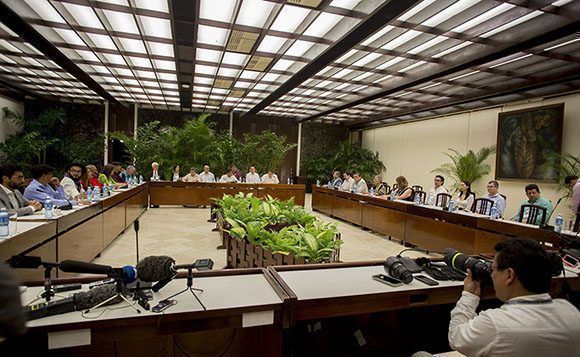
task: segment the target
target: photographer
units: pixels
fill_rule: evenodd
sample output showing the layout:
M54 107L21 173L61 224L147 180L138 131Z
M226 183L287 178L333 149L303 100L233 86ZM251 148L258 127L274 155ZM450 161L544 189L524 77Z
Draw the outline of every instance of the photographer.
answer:
M456 306L452 311L448 337L450 346L457 351L470 356L488 355L493 356L580 356L580 311L564 299L552 299L548 293L551 280L551 271L547 254L539 243L530 239L516 238L500 242L495 247L496 253L493 261L491 277L497 298L506 303L501 308L485 310L476 315L476 309L480 300L480 282L473 280L471 270L464 281L464 291Z

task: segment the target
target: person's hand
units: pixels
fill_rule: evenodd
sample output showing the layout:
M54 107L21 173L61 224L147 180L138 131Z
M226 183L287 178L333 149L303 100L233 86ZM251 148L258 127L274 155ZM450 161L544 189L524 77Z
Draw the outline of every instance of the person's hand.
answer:
M51 183L57 187L60 186L60 182L58 178L56 177L52 177L50 180Z
M472 276L472 272L471 269L467 269L467 275L465 279L464 280L464 291L471 293L475 295L480 296L481 295L481 291L480 282L478 281L473 280Z
M29 203L33 208L34 206L34 210L37 211L41 210L43 206L42 205L39 201L33 200L34 201L30 201Z

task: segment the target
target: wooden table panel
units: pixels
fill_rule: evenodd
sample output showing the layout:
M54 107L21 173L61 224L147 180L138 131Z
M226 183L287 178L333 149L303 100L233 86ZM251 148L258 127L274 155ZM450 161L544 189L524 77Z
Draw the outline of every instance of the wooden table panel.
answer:
M497 243L506 239L506 236L494 233L481 230L477 230L475 237L475 244L474 251L478 253L489 253L493 254L495 252L494 248Z
M98 255L103 250L103 215L99 215L80 225L58 237L58 260L61 261L66 259L70 259L84 261L90 261Z
M53 220L37 227L18 234L10 238L1 240L0 243L0 261L4 262L11 258L12 255L16 255L26 253L38 246L39 246L51 239L54 239L57 233L56 228L56 221Z
M466 254L476 254L475 247L475 230L470 228L451 223L444 222L432 219L409 214L406 219L405 238L405 242L433 251L440 252L445 248L452 247Z
M362 208L363 204L358 201L347 199L340 197L334 197L333 204L333 216L344 220L349 222L360 226L362 223Z
M123 232L126 226L126 211L125 202L122 202L107 210L103 214L103 238L102 249L108 246L117 236Z
M332 215L333 203L333 197L335 196L326 193L321 190L313 190L312 195L312 209L328 215Z
M57 243L57 239L53 239L38 248L31 251L26 255L33 256L37 256L41 257L42 261L47 262L57 262L57 248L56 250ZM45 269L41 267L37 269L15 269L13 270L21 282L32 280L38 280L44 278L44 273ZM56 278L57 274L57 269L52 269L51 274L51 278Z
M264 187L262 186L257 189L258 197L266 197L266 195L270 195L271 197L276 198L280 200L287 200L294 197L294 203L297 205L304 206L305 196L305 190L304 185L270 185L270 187ZM301 190L295 186L302 186Z
M394 237L401 240L405 239L406 213L400 211L387 209L370 204L363 205L362 216L362 226L379 233Z
M142 190L142 191L128 199L126 202L126 214L125 227L129 226L147 209L148 205L149 197L148 190Z
M81 209L70 214L61 216L62 217L57 218L57 228L59 234L79 224L84 221L101 213L103 208L103 202L98 202L91 204L91 206Z

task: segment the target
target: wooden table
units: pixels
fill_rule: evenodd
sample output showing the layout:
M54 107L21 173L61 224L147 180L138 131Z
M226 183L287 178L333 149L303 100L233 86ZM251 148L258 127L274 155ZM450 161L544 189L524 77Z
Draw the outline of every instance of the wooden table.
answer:
M537 226L502 220L493 220L486 216L465 212L448 212L436 207L422 205L418 206L406 201L389 201L385 199L324 188L313 185L312 190L312 208L320 212L371 230L432 251L441 251L447 247L452 247L467 254L491 253L496 243L510 237L524 237L531 238L550 245L558 245L559 237L551 230L541 229Z
M85 317L78 311L47 317L27 322L30 332L24 338L26 345L20 346L19 353L26 355L40 355L50 349L73 348L70 353L77 347L79 352L102 356L135 355L157 355L153 352L168 347L171 352L175 347L175 338L182 349L204 350L203 345L210 350L225 350L228 344L228 336L236 334L231 348L234 353L227 355L280 356L282 349L282 328L288 325L288 319L284 316L283 305L288 296L266 269L245 269L241 270L228 270L194 273L194 287L204 290L196 293L206 310L199 303L189 290L173 298L178 302L162 314L144 310L139 306L140 314L131 308L113 309L124 306L124 302L112 306L96 309ZM159 301L185 289L186 281L182 275L154 294L150 305L155 306ZM35 299L43 287L28 287L22 296L23 303L27 304ZM67 279L66 281L87 282L83 279ZM88 286L83 284L83 290L88 290Z
M62 211L62 215L46 220L42 212L38 212L34 215L19 217L17 221L19 233L15 236L0 242L0 259L6 262L12 255L23 254L42 257L43 261L55 262L67 259L90 261L103 251L114 239L128 227L148 208L148 185L144 184L130 189L118 190L111 196L87 206L76 207L69 211ZM42 277L42 269L17 269L16 272L21 280L25 281ZM66 276L62 272L59 276Z
M209 206L214 202L211 198L220 198L225 194L235 195L240 192L247 193L254 192L254 196L262 198L268 195L283 200L294 198L295 204L303 206L305 198L305 185L295 184L291 185L283 184L258 184L236 183L194 183L163 181L157 182L149 182L150 192L150 205L174 205Z

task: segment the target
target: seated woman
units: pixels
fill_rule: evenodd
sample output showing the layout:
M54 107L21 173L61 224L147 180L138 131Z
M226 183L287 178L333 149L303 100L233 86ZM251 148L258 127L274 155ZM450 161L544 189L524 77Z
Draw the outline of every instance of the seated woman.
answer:
M470 181L466 180L462 180L459 187L459 191L453 199L456 207L463 210L470 210L472 205L474 201L475 195L471 190L471 185Z
M397 189L395 193L395 199L408 201L413 202L414 198L414 191L411 187L410 188L407 180L404 176L400 176L396 178L397 188Z
M181 181L180 169L180 165L177 164L173 166L173 168L171 178L172 181L174 182Z
M98 180L99 173L95 165L88 165L86 166L87 182L88 186L92 188L93 190L96 186L97 187L102 190L103 184Z
M373 181L375 189L375 195L378 196L384 196L388 194L387 189L385 185L382 181L382 176L380 175L375 175Z
M185 182L198 182L199 180L198 176L194 167L191 167L189 173L182 178L182 181Z
M98 181L102 183L104 185L110 186L112 184L115 189L117 188L126 186L126 183L119 183L115 182L112 176L115 170L115 166L111 164L106 164L103 168L103 169L101 173L98 177Z

